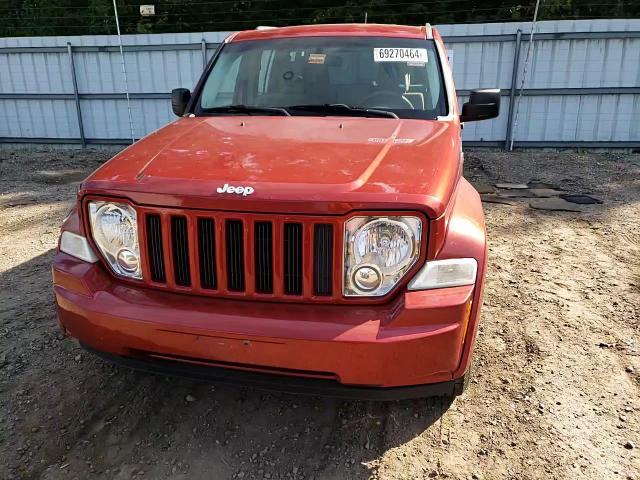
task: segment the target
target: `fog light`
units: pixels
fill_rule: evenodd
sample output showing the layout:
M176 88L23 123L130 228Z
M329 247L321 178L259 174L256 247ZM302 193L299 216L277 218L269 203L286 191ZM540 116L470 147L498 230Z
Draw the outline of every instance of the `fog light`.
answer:
M130 250L125 248L120 250L117 255L116 260L119 267L123 270L128 273L134 273L138 270L139 266L138 258L136 254Z
M382 277L379 271L375 266L365 265L356 268L353 274L353 281L357 288L363 291L368 292L376 290L381 284Z

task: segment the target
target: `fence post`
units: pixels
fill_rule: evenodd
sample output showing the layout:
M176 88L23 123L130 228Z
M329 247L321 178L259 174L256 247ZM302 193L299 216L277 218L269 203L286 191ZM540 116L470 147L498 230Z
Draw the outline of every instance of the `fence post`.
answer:
M70 42L67 42L67 48L69 59L75 100L78 124L81 142L83 147L87 146L86 145L86 141L84 131L78 88L75 68L73 56L72 46Z
M203 38L202 37L201 42L202 59L203 65L203 72L206 67L207 63L206 43L206 40Z
M504 149L508 150L512 139L513 131L513 126L514 102L518 71L519 67L519 63L521 40L522 31L519 28L516 33L516 40L514 57L510 93L510 99L508 111L508 117L506 135Z

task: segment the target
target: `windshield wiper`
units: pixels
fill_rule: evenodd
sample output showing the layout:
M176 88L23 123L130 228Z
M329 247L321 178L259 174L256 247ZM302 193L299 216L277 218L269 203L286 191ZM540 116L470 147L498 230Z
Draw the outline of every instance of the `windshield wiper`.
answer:
M345 104L335 103L337 104L318 104L296 105L286 107L287 110L296 110L310 112L315 112L329 114L342 114L358 116L368 116L385 117L398 119L399 117L393 112L385 110L357 107L352 106Z
M236 105L232 105L209 108L202 110L206 113L234 113L251 115L252 113L261 114L259 113L276 114L290 116L290 113L285 108L277 107L267 107L251 106L238 104Z

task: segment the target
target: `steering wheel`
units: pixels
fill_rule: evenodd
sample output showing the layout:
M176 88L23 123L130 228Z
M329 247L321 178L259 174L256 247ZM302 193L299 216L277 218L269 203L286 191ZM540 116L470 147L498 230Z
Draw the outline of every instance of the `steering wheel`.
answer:
M395 92L389 91L376 91L366 96L360 101L360 105L366 106L368 108L381 108L414 109L414 107L409 100Z

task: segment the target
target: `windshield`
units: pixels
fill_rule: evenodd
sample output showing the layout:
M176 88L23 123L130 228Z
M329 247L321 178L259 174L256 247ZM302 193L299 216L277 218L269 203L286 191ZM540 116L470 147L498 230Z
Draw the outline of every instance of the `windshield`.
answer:
M290 38L230 43L223 46L203 86L196 113L201 114L276 114L284 108L290 115L341 115L386 116L381 114L392 112L391 117L432 119L448 114L440 64L434 42L430 40L378 37L298 37Z

